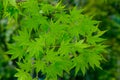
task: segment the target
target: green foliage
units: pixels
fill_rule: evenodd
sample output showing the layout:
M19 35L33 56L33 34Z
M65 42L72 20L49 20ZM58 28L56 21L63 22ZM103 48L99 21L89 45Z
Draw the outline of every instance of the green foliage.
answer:
M0 80L13 80L14 75L13 77L14 73L15 75L15 71L14 66L13 66L11 61L9 61L9 58L7 54L5 54L5 52L7 49L6 41L7 42L9 38L9 36L7 34L9 33L6 33L10 31L7 29L6 28L6 21L7 23L6 19L3 19L3 2L4 1L0 0Z
M17 79L20 80L26 80L26 79L30 80L35 79L39 77L38 74L40 71L44 75L46 75L45 80L57 80L58 76L63 77L63 72L67 72L69 74L71 70L71 69L75 68L75 75L81 70L83 74L84 75L89 67L93 67L92 68L96 67L101 68L100 65L100 61L104 59L100 53L104 52L105 47L102 42L105 40L99 37L105 32L98 30L100 29L96 26L100 23L97 21L93 20L87 16L82 14L82 10L78 10L74 8L70 10L66 10L59 2L57 5L52 5L48 3L39 1L40 0L30 0L18 2L15 2L15 0L5 0L4 3L7 1L7 5L4 5L4 16L9 18L9 22L12 18L13 19L17 22L15 23L21 23L16 26L19 26L19 30L15 32L17 32L17 33L13 38L15 42L13 44L9 44L9 49L8 53L12 55L11 59L18 59L17 63L19 67L17 70L18 72L14 75L19 78ZM33 77L33 74L36 74L36 77ZM9 8L13 8L9 10L6 9ZM10 14L12 15L7 15Z
M103 36L107 38L106 42L104 43L110 45L108 49L107 48L108 54L104 53L104 57L106 57L107 61L107 63L102 63L103 69L105 70L97 70L94 72L93 72L89 70L88 73L87 78L89 75L89 79L95 80L93 79L100 80L119 80L120 78L120 63L119 65L120 59L120 53L119 55L120 51L120 14L119 16L120 12L120 0L97 0L99 1L94 0L65 0L68 4L68 1L70 2L68 7L73 6L73 4L77 5L78 9L80 7L84 8L84 13L88 15L95 15L94 18L95 20L99 20L103 22L100 25L101 30L103 30L108 29L108 30Z

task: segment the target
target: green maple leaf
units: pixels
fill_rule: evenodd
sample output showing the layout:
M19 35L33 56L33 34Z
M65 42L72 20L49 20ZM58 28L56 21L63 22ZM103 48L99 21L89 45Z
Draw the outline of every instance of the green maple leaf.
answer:
M18 77L18 80L32 80L32 79L29 73L26 72L22 70L17 69L18 73L15 74L15 77Z
M78 71L81 70L84 76L85 74L85 73L88 68L88 63L86 59L86 56L83 54L82 54L77 57L73 59L75 68L75 75L77 75Z
M11 44L13 45L9 45L9 49L11 49L6 53L11 54L12 54L12 55L11 59L15 59L18 58L19 60L20 61L23 57L25 53L25 52L22 47L18 46L18 44Z
M100 61L104 59L103 58L102 56L95 53L88 53L88 55L89 55L87 59L91 67L94 69L95 66L101 69L100 65Z
M16 40L21 46L24 45L28 45L30 40L30 34L26 28L24 28L21 32L21 29L18 33L20 34L16 36L15 35L14 40Z

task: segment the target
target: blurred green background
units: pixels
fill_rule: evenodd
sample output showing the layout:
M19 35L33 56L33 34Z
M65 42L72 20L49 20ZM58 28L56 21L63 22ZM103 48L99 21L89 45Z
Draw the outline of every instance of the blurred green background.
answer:
M64 76L62 80L120 80L120 0L63 0L61 1L65 6L66 4L66 8L71 8L75 6L77 6L78 9L84 9L83 14L90 16L94 16L93 19L100 21L101 21L99 28L102 30L109 30L102 36L107 39L106 40L104 44L106 44L110 46L107 48L107 52L103 53L104 56L107 61L105 62L101 62L101 67L102 65L103 70L97 69L93 70L93 69L88 70L84 78L80 72L75 78L73 75L71 70L71 75L64 74ZM8 19L3 18L3 5L2 1L4 0L0 0L0 80L17 80L14 78L15 68L15 60L11 61L10 60L10 55L7 55L5 52L8 50L7 43L12 41L12 35L14 35L16 28L16 23L15 25L13 20L13 23L10 23L6 20ZM60 1L58 0L44 0L50 2L51 4L55 4ZM40 80L42 80L41 78Z

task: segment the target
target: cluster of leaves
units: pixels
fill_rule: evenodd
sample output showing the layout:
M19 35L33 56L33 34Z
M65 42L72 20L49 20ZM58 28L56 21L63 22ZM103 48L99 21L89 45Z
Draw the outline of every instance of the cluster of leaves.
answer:
M86 13L88 13L90 15L95 14L96 16L94 18L103 22L99 25L101 25L101 29L109 29L109 31L105 33L104 38L105 36L108 40L104 43L110 45L109 49L106 51L110 52L106 55L105 53L104 55L106 58L108 62L103 64L102 65L104 69L104 71L99 71L99 70L96 72L95 73L97 77L98 75L97 79L102 80L107 80L112 79L119 80L120 78L120 70L119 72L120 68L119 62L120 60L120 53L119 55L120 51L120 14L119 16L120 12L120 0L110 0L112 1L107 0L105 3L95 2L95 0L86 0L89 1L88 4L84 5L84 6L86 9Z
M14 75L19 78L17 79L20 80L24 80L28 79L29 80L38 79L38 75L40 71L43 75L46 75L45 79L48 80L57 80L58 76L63 78L63 72L67 72L69 74L70 70L74 68L75 68L75 75L77 74L80 69L84 75L86 71L90 66L94 69L95 66L101 69L100 65L100 61L104 59L101 54L104 50L106 46L101 43L105 40L99 37L106 31L100 31L98 27L99 21L91 20L93 19L89 17L82 14L82 10L76 10L78 9L74 8L71 10L67 10L59 3L56 5L52 5L46 2L44 2L37 0L29 0L18 2L14 0L5 0L4 2L3 0L4 6L4 16L9 18L9 22L11 22L10 20L13 19L18 23L19 29L16 35L14 35L13 40L14 38L14 43L9 45L9 49L11 49L7 52L12 55L11 59L18 59L17 63L19 68L16 68L18 72Z
M106 32L103 36L107 38L107 41L104 43L110 45L109 49L107 49L108 53L109 54L104 53L104 55L106 58L108 62L107 63L103 63L102 65L104 69L103 71L97 70L94 72L90 72L89 70L88 75L90 79L103 80L109 80L113 79L118 80L120 79L120 64L119 66L120 58L120 53L119 55L120 51L120 3L119 5L120 1L120 0L98 0L100 1L92 0L71 0L71 2L68 0L67 1L68 5L69 5L68 7L75 5L80 8L80 7L85 8L84 11L85 14L90 15L95 15L94 18L95 20L99 20L103 22L100 25L100 29L105 30L103 29L107 29L110 30ZM71 3L68 3L69 2Z

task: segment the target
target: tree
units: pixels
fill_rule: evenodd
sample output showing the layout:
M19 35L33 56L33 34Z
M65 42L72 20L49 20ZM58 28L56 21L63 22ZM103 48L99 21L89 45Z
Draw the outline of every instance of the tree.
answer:
M82 10L77 10L79 9L75 8L69 10L64 8L60 3L55 4L57 5L53 5L47 2L36 0L31 0L27 1L17 2L14 0L5 0L4 2L3 0L4 12L4 17L8 18L8 22L11 23L13 20L18 28L19 28L13 36L13 43L9 44L9 49L8 53L12 55L11 59L17 59L17 66L18 64L17 73L14 75L19 78L17 79L20 80L27 80L25 79L31 80L35 79L36 80L39 78L39 74L41 71L42 75L45 75L45 80L57 80L59 75L59 77L63 77L63 73L65 73L69 74L72 69L76 70L75 71L75 75L81 70L84 76L86 74L85 73L91 66L94 70L94 67L102 68L100 66L100 61L104 60L103 56L101 54L105 49L106 46L101 43L105 40L99 36L105 33L105 31L101 31L98 27L99 23L99 21L92 20L92 18L82 14Z

